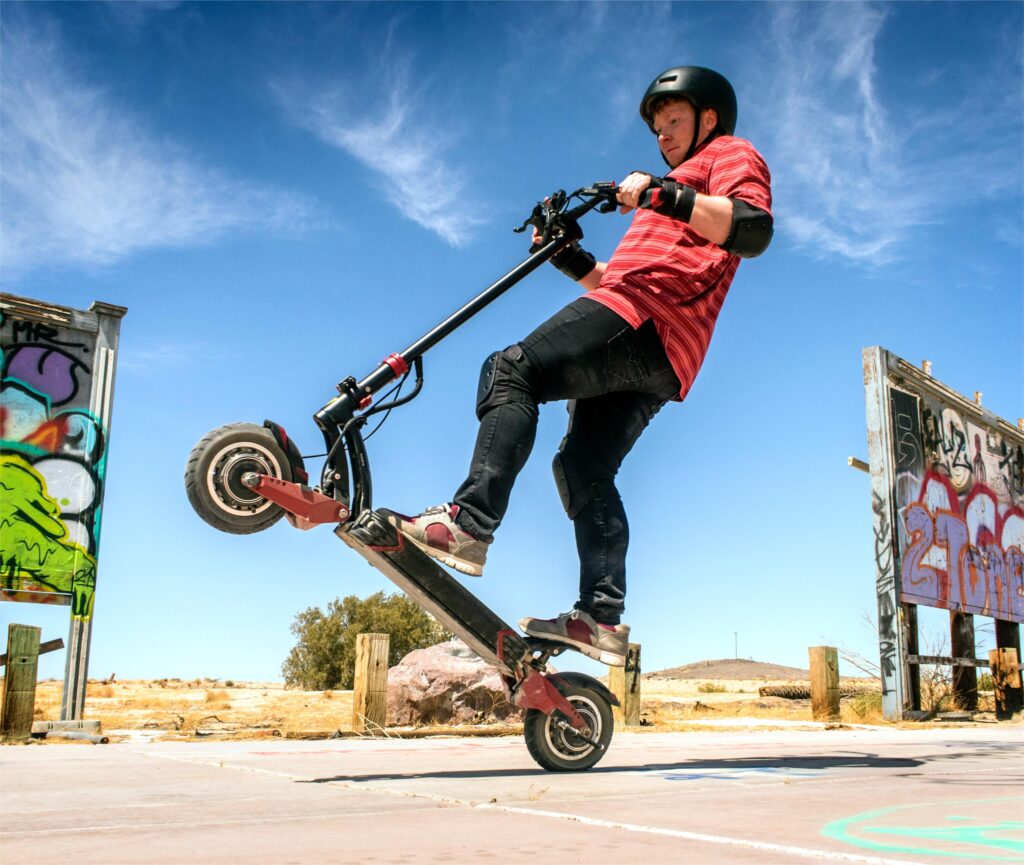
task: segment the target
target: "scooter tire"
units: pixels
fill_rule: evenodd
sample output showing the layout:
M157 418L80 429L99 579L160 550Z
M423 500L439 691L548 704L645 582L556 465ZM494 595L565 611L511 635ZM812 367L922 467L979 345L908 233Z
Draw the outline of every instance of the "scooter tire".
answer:
M614 725L611 707L607 700L598 690L579 684L568 684L559 689L591 728L591 738L597 741L601 747L596 747L575 735L573 731L558 727L558 720L565 720L558 711L549 716L537 709L528 709L524 719L524 733L527 748L531 756L544 769L550 771L585 771L597 764L605 754L612 738Z
M188 500L198 515L208 524L221 531L233 534L250 534L266 530L284 515L284 510L243 484L242 476L251 471L288 481L293 480L289 461L272 434L263 427L248 423L233 423L211 431L196 444L187 461L184 478Z

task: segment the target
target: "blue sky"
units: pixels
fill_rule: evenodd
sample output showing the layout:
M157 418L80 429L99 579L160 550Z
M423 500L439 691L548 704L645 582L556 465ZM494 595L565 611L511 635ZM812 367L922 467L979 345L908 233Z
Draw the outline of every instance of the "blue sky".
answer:
M619 481L632 526L627 615L649 671L705 658L741 656L804 666L807 646L827 643L878 656L865 617L876 607L868 477L847 467L847 455L867 458L860 349L879 344L915 363L930 359L935 376L961 393L984 392L984 406L1013 423L1024 413L1024 324L1022 18L1021 3L531 4L65 4L2 4L1 289L83 309L96 299L124 306L91 660L92 675L278 679L296 612L346 594L366 595L393 587L324 528L301 534L283 524L248 538L221 534L199 521L186 502L181 475L190 449L206 431L232 421L278 420L309 454L322 445L311 418L343 376L367 374L387 353L398 352L526 255L525 238L510 231L547 192L664 167L636 108L647 84L662 68L685 63L716 67L734 82L740 103L738 133L754 142L772 169L777 234L769 252L739 269L702 371L685 404L666 407L626 461ZM516 341L579 292L553 268L544 268L427 355L425 393L392 417L371 443L377 504L411 512L450 498L466 470L475 434L473 406L479 365L488 353ZM572 605L578 579L574 543L548 468L566 423L563 406L550 405L476 592L507 619L552 615ZM4 603L1 620L41 624L45 638L67 635L67 609ZM592 214L584 220L585 245L605 260L628 225L628 216ZM63 652L42 660L41 676L63 675ZM941 632L947 614L927 610L925 632Z

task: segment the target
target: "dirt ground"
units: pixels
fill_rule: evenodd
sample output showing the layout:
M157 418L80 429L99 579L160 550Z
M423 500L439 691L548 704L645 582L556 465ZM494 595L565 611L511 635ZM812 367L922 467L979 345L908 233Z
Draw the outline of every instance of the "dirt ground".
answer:
M104 732L149 731L161 738L245 737L305 737L352 734L352 691L305 691L285 688L281 682L237 682L229 680L163 680L89 681L85 717L100 721ZM641 724L649 730L664 731L712 726L718 730L743 717L787 722L812 721L810 701L758 696L758 688L771 684L807 683L806 671L749 662L706 661L642 676ZM880 696L873 680L859 679L863 693L842 700L842 721L849 723L881 723ZM40 682L36 698L36 720L59 719L61 681ZM432 729L388 728L388 734L406 735L444 732L471 732L465 727ZM518 732L518 725L492 725L474 732Z

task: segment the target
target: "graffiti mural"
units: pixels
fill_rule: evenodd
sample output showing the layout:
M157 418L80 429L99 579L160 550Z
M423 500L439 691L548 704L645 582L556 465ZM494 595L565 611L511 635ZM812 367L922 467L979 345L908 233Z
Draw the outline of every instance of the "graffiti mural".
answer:
M895 468L895 500L898 517L898 538L902 601L1021 622L1024 616L1024 438L982 419L939 402L927 394L913 395L891 388L890 397Z
M0 367L0 599L71 604L73 617L88 619L92 610L106 462L105 430L90 406L96 339L88 330L24 320L0 312L0 344L3 358Z

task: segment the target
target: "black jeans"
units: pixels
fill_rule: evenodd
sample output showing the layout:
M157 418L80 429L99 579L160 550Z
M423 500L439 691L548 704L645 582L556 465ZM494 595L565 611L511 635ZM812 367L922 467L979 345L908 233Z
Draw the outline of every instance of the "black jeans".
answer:
M614 480L622 461L656 412L681 389L651 321L635 330L608 307L583 297L568 305L523 340L501 354L493 386L503 390L477 406L481 421L469 475L452 500L459 506L458 525L479 539L490 542L506 511L512 488L534 445L539 403L569 399L569 427L553 463L562 502L574 526L580 561L580 598L576 605L604 624L618 624L623 610L626 587L625 559L628 542L628 523Z

